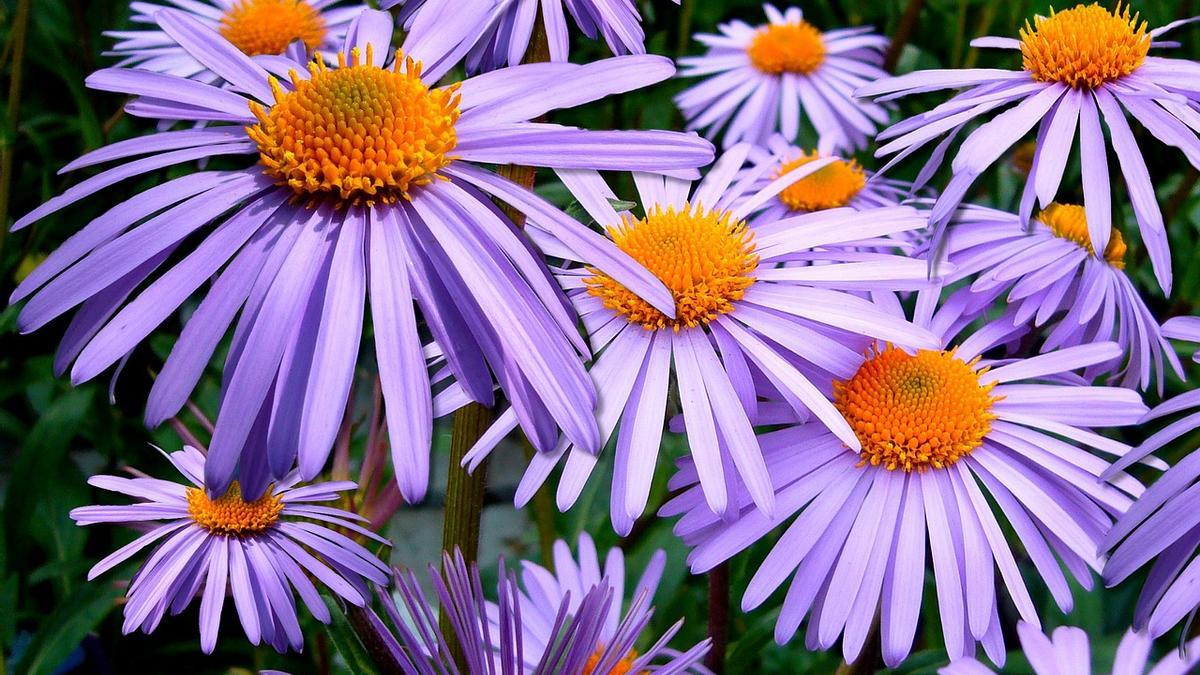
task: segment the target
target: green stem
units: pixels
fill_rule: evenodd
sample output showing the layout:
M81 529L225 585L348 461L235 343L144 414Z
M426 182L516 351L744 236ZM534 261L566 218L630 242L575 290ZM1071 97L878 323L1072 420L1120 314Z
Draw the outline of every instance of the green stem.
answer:
M695 0L683 0L679 16L677 41L676 50L676 57L682 57L687 53L691 38L691 28L694 16Z
M876 672L882 665L881 638L879 624L879 616L877 615L873 622L865 644L857 660L851 663L843 662L836 671L834 675L870 675Z
M22 91L24 62L31 5L31 0L19 0L10 33L11 55L10 76L4 138L0 150L0 260L2 257L5 237L8 230L8 215L11 195L14 158Z
M540 554L543 566L554 572L553 547L557 537L555 525L555 519L556 505L547 485L543 485L534 495L531 504L538 535ZM527 461L532 459L537 452L526 438L523 443Z
M728 563L722 563L711 571L708 576L709 587L708 592L708 636L711 642L710 650L705 659L705 666L716 675L720 675L725 672L726 649L728 644L729 604L730 589Z

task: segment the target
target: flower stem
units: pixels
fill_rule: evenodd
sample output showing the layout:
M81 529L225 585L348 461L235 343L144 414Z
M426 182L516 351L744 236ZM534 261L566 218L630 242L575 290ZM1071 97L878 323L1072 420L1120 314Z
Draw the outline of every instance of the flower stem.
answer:
M716 675L721 675L725 670L725 659L728 640L729 604L729 574L728 563L722 563L711 571L708 576L708 635L711 642L710 650L705 659L705 666Z
M924 0L908 0L905 10L892 37L890 46L884 60L883 69L889 72L894 71L904 49L916 27L920 13L924 5Z
M8 230L8 216L13 177L14 157L22 93L24 61L31 6L31 0L18 0L17 6L10 33L11 64L7 108L4 122L5 128L0 147L0 255L2 255L5 237Z
M866 642L857 660L852 663L843 662L836 671L834 675L870 675L876 672L878 668L882 667L880 627L879 623L880 619L877 614L868 633Z
M679 57L686 55L691 39L691 28L694 16L695 0L683 0L679 16L677 41L676 50L676 56Z

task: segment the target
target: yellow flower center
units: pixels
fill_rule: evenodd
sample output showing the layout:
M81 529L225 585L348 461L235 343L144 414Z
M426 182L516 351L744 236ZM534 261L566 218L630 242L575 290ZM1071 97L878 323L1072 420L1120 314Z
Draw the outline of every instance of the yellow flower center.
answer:
M1037 219L1048 227L1055 236L1071 241L1092 254L1095 253L1088 228L1085 208L1079 205L1069 204L1062 204L1055 202L1048 206L1038 214ZM1108 244L1104 252L1104 259L1114 267L1122 269L1126 266L1124 260L1127 250L1127 246L1120 231L1113 226Z
M239 0L221 17L219 29L222 36L248 56L282 54L291 42L301 40L310 51L320 46L326 37L327 29L326 24L319 11L303 0Z
M921 350L913 356L891 345L870 357L848 381L834 383L834 404L849 423L862 445L860 465L882 466L888 470L920 471L948 467L980 445L990 430L990 423L995 417L990 408L999 399L990 395L994 384L982 385L974 366L979 358L967 363L956 357L954 351Z
M638 659L638 654L636 650L632 650L627 654L605 674L598 673L596 669L604 652L604 645L600 645L585 664L580 675L649 675L649 671L642 670L636 673L632 670L634 662Z
M771 24L760 29L748 48L748 55L753 66L763 73L779 75L785 73L809 74L815 71L824 61L826 52L821 33L810 24L804 21L794 23L780 24Z
M708 211L698 205L679 211L657 207L640 220L626 215L621 225L608 230L617 246L658 278L671 292L675 300L676 318L672 320L638 296L598 271L586 281L591 294L602 299L606 307L625 316L630 323L640 324L647 329L671 328L676 331L704 324L733 309L733 302L742 298L746 289L756 281L753 274L758 264L753 238L744 221L736 220L730 212Z
M225 494L215 500L210 498L203 489L188 488L186 492L189 517L200 526L215 534L235 536L241 536L263 532L272 526L278 521L283 505L279 497L269 491L253 502L247 502L243 500L238 482L234 481Z
M349 66L340 55L340 68L330 69L318 60L309 65L311 79L301 79L293 74L294 91L286 91L273 79L271 83L276 103L267 110L253 102L250 107L260 122L246 130L257 144L267 173L293 189L298 195L314 197L330 195L347 202L388 203L410 198L410 189L430 183L452 159L448 155L458 143L455 128L459 115L457 86L432 90L420 80L421 65L397 52L396 66L390 70L371 66L371 46L367 46L367 64L360 64L358 51L353 52Z
M828 165L788 186L779 196L780 200L792 210L803 211L817 211L845 206L862 190L866 182L865 173L856 161L839 159ZM810 154L806 153L795 159L782 165L775 174L779 177L819 158L815 151Z
M1145 21L1140 22L1137 13L1131 16L1128 6L1110 11L1094 3L1086 6L1081 4L1069 10L1051 13L1050 17L1036 17L1032 26L1028 23L1020 32L1024 68L1031 73L1034 79L1043 82L1060 82L1075 88L1093 88L1132 73L1142 65L1152 43Z

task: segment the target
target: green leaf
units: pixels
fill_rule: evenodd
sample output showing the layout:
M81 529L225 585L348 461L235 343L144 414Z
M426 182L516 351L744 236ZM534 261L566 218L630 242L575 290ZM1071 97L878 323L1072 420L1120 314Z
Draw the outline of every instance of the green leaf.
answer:
M379 672L370 656L350 624L345 612L346 610L339 601L325 594L323 598L330 612L332 619L325 629L338 654L345 662L346 668L337 670L364 675L375 675Z
M81 585L44 621L13 670L15 675L51 673L68 658L85 636L95 628L116 606L115 599L121 595L121 589L112 584L97 583Z

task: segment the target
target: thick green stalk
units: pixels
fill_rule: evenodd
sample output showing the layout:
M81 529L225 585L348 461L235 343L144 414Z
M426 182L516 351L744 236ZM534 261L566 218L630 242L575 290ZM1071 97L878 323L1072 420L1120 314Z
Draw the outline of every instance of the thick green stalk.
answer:
M908 0L905 10L891 39L891 43L884 60L883 69L889 72L894 71L905 47L916 28L921 11L924 5L924 0Z
M24 61L32 0L18 0L17 7L11 28L10 37L11 56L9 89L3 142L0 146L0 256L3 252L5 236L8 230L8 216L13 177L14 157L22 93Z

